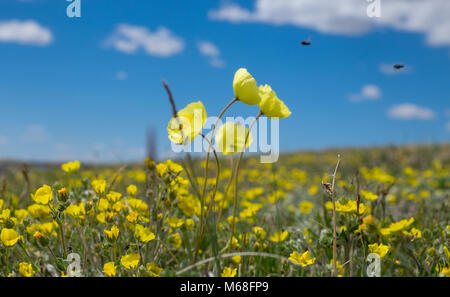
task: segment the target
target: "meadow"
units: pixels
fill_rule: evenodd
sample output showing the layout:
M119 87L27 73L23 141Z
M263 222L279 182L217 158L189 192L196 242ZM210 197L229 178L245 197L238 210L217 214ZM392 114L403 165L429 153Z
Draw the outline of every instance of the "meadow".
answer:
M192 158L191 154L177 160L154 161L148 158L141 164L129 164L122 166L94 166L76 161L55 165L22 164L2 162L0 168L0 276L109 276L224 276L450 276L450 144L418 146L331 150L320 152L284 153L275 163L261 163L258 157L244 157L245 150L252 142L252 126L261 116L279 120L292 114L269 85L259 86L246 69L238 69L233 82L235 96L220 114L208 138L201 133L207 117L203 102L194 102L178 111L169 88L165 83L173 113L167 128L169 140L176 145L186 145L201 136L209 145L204 158ZM239 123L228 122L218 127L218 121L232 105L241 103L258 107L258 114L248 128Z
M381 276L449 276L450 204L449 194L450 178L450 145L394 147L285 154L275 164L259 164L259 158L244 158L239 178L239 193L236 211L234 207L232 172L227 158L220 158L222 172L214 200L208 195L204 202L204 228L200 230L201 202L197 192L204 181L202 177L205 160L169 160L157 163L149 160L144 164L132 164L125 166L89 166L75 162L63 165L27 166L17 163L3 163L1 168L2 184L0 195L1 223L0 276L65 276L72 272L84 276L365 276L371 262L366 259L370 253L380 254ZM336 238L336 272L333 261L333 225L330 186L339 152L342 158L335 179L336 217L337 229ZM207 192L211 193L216 180L212 173L207 182ZM355 206L360 195L359 212Z

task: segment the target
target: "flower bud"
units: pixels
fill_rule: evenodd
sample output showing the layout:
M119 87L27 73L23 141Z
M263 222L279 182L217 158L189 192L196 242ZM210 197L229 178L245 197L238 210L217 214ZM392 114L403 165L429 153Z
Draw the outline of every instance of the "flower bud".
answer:
M254 105L259 103L261 99L259 94L259 90L257 84L255 80L249 72L244 68L240 68L235 74L233 83L233 87L236 97L242 102L249 105Z

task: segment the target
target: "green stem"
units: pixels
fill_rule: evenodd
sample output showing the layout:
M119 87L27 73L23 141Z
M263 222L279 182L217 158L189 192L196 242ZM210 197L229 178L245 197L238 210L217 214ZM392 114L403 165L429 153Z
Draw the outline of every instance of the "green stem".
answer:
M201 200L201 207L200 224L198 234L198 241L196 250L194 258L194 262L198 261L197 260L200 244L200 233L203 228L204 204L208 175L208 170L210 153L212 148L212 143L215 131L219 122L223 116L226 111L231 107L231 105L238 101L238 99L236 96L234 99L230 101L227 105L222 111L216 121L212 129L209 145L206 157L204 184L203 185Z
M60 222L58 223L59 227L60 235L62 250L63 250L63 258L66 259L67 257L65 243L64 238L64 234L62 224L62 222Z
M234 198L233 217L232 224L231 228L229 246L229 250L231 250L233 236L234 234L235 224L235 220L237 212L237 208L238 186L238 181L239 167L244 154L248 139L254 124L256 123L259 118L264 114L260 111L259 113L252 122L249 127L249 129L246 135L246 136L243 149L240 154L238 161L236 165L235 181Z
M233 158L231 153L230 156L230 167L232 174L231 172L230 180L229 180L224 192L223 198L221 202L219 213L217 221L219 223L221 219L224 205L225 200L227 196L228 192L233 180L234 176L235 169L233 163Z

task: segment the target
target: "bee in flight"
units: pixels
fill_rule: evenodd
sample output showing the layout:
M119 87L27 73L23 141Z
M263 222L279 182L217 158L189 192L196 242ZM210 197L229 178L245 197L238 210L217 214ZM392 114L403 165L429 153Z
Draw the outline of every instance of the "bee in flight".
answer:
M311 45L310 38L309 36L307 39L300 42L301 45L304 46L309 46Z
M404 68L405 66L401 64L394 64L393 67L396 71L397 70Z

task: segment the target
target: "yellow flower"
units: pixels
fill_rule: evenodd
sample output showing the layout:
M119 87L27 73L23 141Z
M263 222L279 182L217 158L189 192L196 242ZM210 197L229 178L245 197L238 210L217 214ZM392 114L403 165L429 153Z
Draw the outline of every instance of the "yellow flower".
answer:
M6 221L10 219L10 215L11 213L10 209L4 209L0 214L0 223L4 224Z
M276 243L282 242L286 239L289 234L288 231L279 231L273 234L273 235L269 237L269 240Z
M166 218L166 221L171 228L177 228L181 227L184 223L184 221L185 220L174 217L171 217L173 218Z
M186 226L188 230L191 230L195 223L195 222L194 220L189 218L190 219L186 219Z
M439 272L440 272L440 274L444 275L442 276L450 277L450 268L447 264L447 266L442 267Z
M177 234L174 234L169 237L169 241L172 246L176 249L179 249L181 247L182 241L181 237L179 233L175 233Z
M107 184L105 180L101 179L95 179L97 180L93 180L91 184L92 187L97 194L104 194L106 190L106 186Z
M119 228L118 230L117 226L113 225L110 230L104 229L104 231L109 239L114 241L117 240L117 239L119 235Z
M413 227L410 231L411 232L405 231L403 231L403 234L406 235L416 238L417 238L417 239L422 237L422 233L421 230L418 229Z
M79 218L81 219L85 218L83 216L85 213L84 207L84 203L81 203L78 205L73 204L67 207L66 212L66 213L75 218Z
M69 162L61 165L62 170L67 173L73 173L79 170L80 166L80 162L78 161L72 161L74 162Z
M127 193L129 196L133 196L134 197L136 195L137 191L137 186L135 185L129 185L127 188Z
M377 199L378 199L378 195L375 194L371 192L367 191L361 190L361 195L362 193L363 198L367 199L365 200L373 201Z
M445 254L448 261L450 261L450 252L448 248L446 247L448 246L444 246L443 248L444 254Z
M137 224L135 228L135 234L137 238L140 242L146 243L154 239L155 239L155 234L148 229L148 228L141 225Z
M169 138L173 143L180 144L186 144L194 140L197 135L201 132L202 128L205 123L207 119L207 115L206 110L202 102L198 100L198 102L191 103L177 113L177 118L172 117L172 118L169 122L167 129Z
M312 258L311 252L307 251L300 255L297 251L294 251L294 252L290 254L289 260L293 261L293 262L302 266L303 267L305 267L314 264L316 258Z
M120 261L121 265L125 267L126 269L131 270L135 269L139 263L140 259L140 258L139 254L135 253L131 254L128 254L122 257Z
M362 220L364 224L369 225L374 223L375 222L373 216L371 215L367 215L369 216L364 217Z
M13 229L4 228L1 232L0 237L1 240L6 247L9 247L14 246L19 239L20 237L18 233Z
M51 187L47 185L44 185L36 191L34 195L32 193L31 195L32 199L37 203L44 205L46 205L51 201L53 196L53 192Z
M24 277L33 277L35 272L34 271L31 264L25 262L21 262L19 265L19 273Z
M414 221L414 218L412 217L409 219L404 219L400 221L392 223L387 227L386 228L382 228L380 229L380 233L385 236L391 235L393 233L397 233L395 232L401 231L405 229L411 225Z
M239 255L234 256L232 257L232 261L237 264L241 263L242 257Z
M149 276L154 277L159 277L163 269L159 267L153 262L146 264L146 271Z
M113 191L109 192L106 196L107 200L112 203L115 203L119 201L122 195L123 194Z
M251 134L247 128L243 125L232 122L227 122L218 128L215 138L216 144L219 151L226 155L229 154L233 154L241 152L250 146L253 141ZM247 142L245 142L247 135L249 132Z
M106 221L106 214L103 212L100 213L96 215L96 219L101 223L104 224Z
M40 239L45 237L45 235L38 231L36 231L33 235L34 238L39 240Z
M237 270L236 268L232 269L231 267L225 267L223 270L222 274L221 272L221 277L233 277L237 274Z
M375 253L379 255L381 259L382 258L385 257L389 250L389 246L381 244L373 243L375 244L372 244L368 245L369 249L371 253Z
M270 118L285 118L291 115L291 112L281 99L280 100L270 86L266 84L266 85L259 87L259 91L261 99L259 106L263 114Z
M15 210L14 214L17 219L21 224L28 215L29 213L27 210L23 209L17 209L19 210Z
M249 105L254 105L259 103L261 99L258 87L255 79L251 75L245 68L240 68L235 74L233 82L233 87L236 97L242 102Z
M116 276L117 268L114 262L109 262L104 264L103 271L107 277L112 277Z
M128 214L126 218L127 218L127 220L131 223L136 223L139 215L138 212L132 212Z
M266 236L266 232L263 228L256 226L253 229L253 230L255 234L257 239L260 240L264 240Z
M306 214L310 213L313 208L313 203L309 201L302 201L299 205L300 211L301 213Z
M308 191L309 195L313 196L314 195L317 193L319 188L317 187L319 186L313 185L315 186L311 186Z

